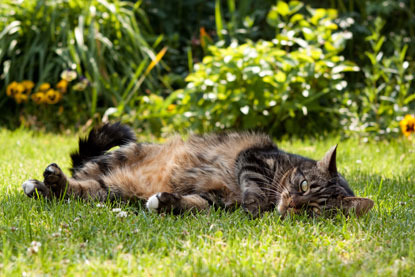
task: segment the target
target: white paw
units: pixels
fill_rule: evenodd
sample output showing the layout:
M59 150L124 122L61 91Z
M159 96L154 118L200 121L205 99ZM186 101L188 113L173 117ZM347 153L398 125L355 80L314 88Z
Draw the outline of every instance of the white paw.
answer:
M36 186L35 180L29 180L25 181L22 185L22 187L24 191L24 193L28 195L32 193L35 189L35 184Z
M159 206L159 201L160 203L158 196L161 194L159 193L152 195L148 200L146 204L146 208L150 211L152 212L156 212Z

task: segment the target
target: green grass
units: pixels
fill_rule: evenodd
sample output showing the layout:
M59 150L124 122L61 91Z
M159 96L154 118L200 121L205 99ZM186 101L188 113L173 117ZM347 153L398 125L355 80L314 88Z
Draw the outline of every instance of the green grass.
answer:
M405 141L361 143L355 140L342 141L339 145L338 165L351 184L357 195L373 198L376 206L369 214L361 218L311 219L301 217L281 221L276 213L269 213L258 219L252 220L240 210L235 212L211 211L194 215L174 216L158 216L132 205L112 204L106 203L104 207L97 207L96 202L83 202L78 200L45 202L27 198L21 188L21 183L29 178L41 178L42 171L51 162L56 162L64 168L69 167L69 152L76 146L76 138L69 135L34 134L30 132L0 130L0 275L82 275L96 276L117 275L162 275L204 275L259 275L364 276L415 275L415 178L412 167L415 163L414 146ZM315 158L322 157L326 150L338 141L334 138L323 141L299 141L278 143L284 149ZM37 241L42 244L37 253L27 253L32 241ZM128 213L128 217L117 217L112 208L120 208Z

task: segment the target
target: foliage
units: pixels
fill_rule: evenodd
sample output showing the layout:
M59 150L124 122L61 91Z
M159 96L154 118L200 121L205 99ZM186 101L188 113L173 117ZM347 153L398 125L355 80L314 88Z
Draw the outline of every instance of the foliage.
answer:
M120 118L157 135L170 131L191 128L201 131L225 128L263 128L275 133L301 134L344 128L346 134L384 136L397 135L399 122L405 114L412 113L415 107L414 88L411 73L415 68L415 0L392 0L291 1L218 0L212 1L190 0L167 1L163 0L122 1L92 0L47 0L33 1L3 0L0 4L0 104L3 115L0 125L10 120L9 126L70 126L76 123L84 124L88 118L107 120L109 116ZM290 80L290 74L303 74L308 62L303 58L288 71L273 69L273 74L287 74L286 82L278 81L276 86L263 81L270 77L258 76L248 83L241 78L230 83L218 67L219 63L204 64L203 58L214 59L230 49L230 45L239 51L243 47L256 50L266 47L273 53L279 49L288 53L283 64L305 49L322 49L322 61L330 61L332 55L353 62L361 71L338 73L329 72L313 79L311 72L306 72L305 84ZM62 86L60 75L63 70L75 70L78 78L66 85L66 92L60 92L57 86ZM185 82L187 74L191 78L213 77L228 84L216 84L204 87L201 80ZM252 59L248 62L262 72L276 66L269 59L263 69L260 59ZM227 97L216 103L202 96L218 94L218 88L228 90ZM29 92L15 86L25 81L33 82L36 86ZM48 91L42 92L39 88L44 83L50 83L49 100L45 97ZM203 75L200 68L208 67L220 71ZM222 61L217 61L238 78L237 72ZM267 91L260 97L261 91L252 92L254 83ZM17 93L7 95L7 87L12 84ZM283 106L279 107L288 90L292 90ZM322 10L329 20L319 23ZM240 53L230 53L231 59L240 59ZM220 105L225 108L222 117L218 111ZM345 62L339 59L330 69ZM234 102L239 97L244 100L244 104ZM305 8L301 3L309 4L313 9ZM151 70L158 62L162 66ZM189 102L183 101L189 97L193 100ZM343 38L331 38L329 34ZM230 91L238 95L229 96Z
M411 97L414 88L409 73L414 66L411 34L415 28L414 1L402 1L376 0L363 2L352 0L346 1L306 1L313 7L324 7L336 9L339 15L332 19L347 38L352 35L353 39L348 41L341 55L363 68L359 72L347 73L341 77L347 82L347 87L339 92L333 89L332 94L336 94L336 104L331 106L339 111L343 120L341 126L337 121L338 113L326 114L326 119L330 124L320 124L320 129L329 129L331 124L345 129L346 133L372 134L376 136L394 135L398 131L397 126L403 114L414 107ZM170 29L173 22L188 29L185 33L174 33L186 46L191 45L192 52L178 56L183 61L188 58L190 75L193 70L193 61L198 63L201 53L197 46L201 47L205 55L209 55L209 44L218 39L217 48L223 48L231 40L237 40L241 45L248 37L255 41L262 38L269 40L274 36L265 22L265 16L270 9L267 20L272 26L284 28L283 14L290 10L290 4L299 7L295 2L287 3L280 1L270 10L271 1L218 1L212 2L182 1L169 12L169 4L162 1L148 1L151 5L150 20L157 25L158 30L163 30L164 20L153 20L160 14L169 15L178 9L177 14L168 24ZM211 129L210 121L192 124L189 119L180 115L179 110L184 114L187 109L172 109L171 100L181 93L176 93L164 103L159 99L158 104L144 108L146 116L137 116L140 120L151 119L152 124L146 124L146 129L163 125L166 131L172 127L166 119L173 118L176 123L174 129L187 128L207 129ZM379 51L382 52L381 58L385 61L382 65L372 65L372 60L368 58L368 53L374 53L373 46L367 37L383 36L384 40ZM191 24L183 24L182 20L192 13L184 13L186 9L207 12L211 17L201 16L185 19L189 22L197 20ZM376 32L374 16L380 16L397 24L388 24ZM375 91L373 78L377 79L375 86L381 89L374 98L383 100L373 105L383 107L374 108L371 104ZM205 120L210 110L199 107L192 110L199 110L200 118ZM261 2L252 13L244 14L244 8L253 6ZM297 8L295 18L303 18L305 8ZM397 53L406 50L405 61L400 62ZM389 93L391 89L396 91L398 81L401 88L398 93ZM374 77L379 70L385 72L381 78ZM238 121L233 127L247 126ZM160 96L152 95L149 99L156 99ZM404 65L405 76L400 76ZM295 43L291 46L283 45L283 47L291 49ZM260 128L264 125L259 123L254 126ZM276 36L281 36L278 28ZM204 90L200 86L199 95ZM263 122L261 114L258 121ZM182 127L177 122L184 122ZM330 47L327 41L325 48ZM138 109L143 112L143 106ZM217 32L215 36L214 28ZM209 88L206 93L210 93ZM385 102L386 97L389 102Z
M186 75L192 71L193 61L197 63L201 61L207 50L204 41L207 37L209 42L217 41L219 36L228 42L232 39L237 39L240 43L247 39L257 40L258 39L271 39L274 35L273 29L266 23L266 18L269 8L276 2L273 0L265 0L261 1L249 0L206 1L202 0L180 0L176 1L162 0L143 0L141 6L146 12L149 19L149 23L156 34L163 34L163 43L169 46L171 54L164 60L168 67L168 72L163 78L164 86L176 89L183 88L185 84L183 80ZM221 26L220 30L217 29L217 25Z
M235 42L226 48L211 46L209 50L211 54L205 57L201 63L195 65L195 71L186 78L188 85L184 90L180 90L171 96L178 104L171 116L177 127L182 126L201 131L216 129L240 128L244 129L263 128L275 134L310 134L332 129L336 123L339 101L337 91L343 91L347 84L343 79L342 72L357 70L356 66L344 60L339 54L343 49L348 33L336 32L337 26L333 21L336 17L336 10L313 9L309 8L304 14L295 13L303 7L301 3L292 1L288 4L281 2L269 12L268 20L277 30L277 36L272 42L268 41L250 42L240 45Z
M407 56L408 45L402 45L399 41L395 41L395 53L391 56L386 56L382 50L386 37L380 34L385 23L380 17L375 20L374 28L371 31L371 35L366 37L366 41L370 44L371 50L364 52L370 63L364 66L362 70L365 76L364 82L364 86L356 89L347 95L351 98L346 97L344 102L345 106L341 111L347 116L343 123L349 131L355 131L367 134L373 134L377 136L395 134L399 133L399 122L403 117L415 103L415 94L410 91L412 87L414 63L410 69L410 63L406 60Z
M361 218L310 219L303 216L281 220L276 212L267 213L261 218L251 219L240 209L232 211L211 210L207 212L180 216L151 214L138 204L102 203L72 199L68 201L39 201L25 197L20 184L30 178L42 178L42 172L49 163L55 162L65 169L70 167L69 154L76 144L76 136L44 134L20 130L13 132L2 129L0 135L0 239L1 276L41 275L62 276L189 276L193 275L208 276L291 276L295 275L320 276L412 276L415 264L415 194L415 178L413 172L415 158L413 145L401 140L390 142L370 142L363 144L357 139L342 140L338 148L338 169L349 181L357 196L373 198L375 206L368 215ZM329 146L338 143L339 138L327 138L323 140L298 140L282 141L277 144L283 149L315 158L321 158Z
M338 91L332 90L330 94L322 96L320 100L330 103L334 94L333 103L328 106L336 113L326 113L323 118L326 122L322 121L315 124L320 128L310 127L305 130L315 130L330 129L330 125L344 129L347 134L357 133L363 135L388 136L397 134L399 122L404 114L414 108L412 75L408 74L415 65L412 54L410 34L415 26L411 20L414 10L405 8L413 6L412 1L401 1L395 4L388 1L366 1L362 3L351 0L345 3L341 1L309 2L312 6L336 8L341 15L332 18L338 29L337 33L341 33L347 38L354 37L348 41L341 54L362 68L359 72L347 73L341 76L347 88ZM211 117L211 108L219 109L219 103L198 106L203 100L198 101L202 94L207 95L212 92L209 87L199 86L194 89L196 102L183 109L181 105L172 109L171 100L183 95L181 91L168 98L166 103L149 106L144 113L148 116L137 116L141 120L150 118L153 123L145 126L167 126L164 130L170 130L168 118L176 121L175 128L195 128L200 131L212 129L212 122L219 125L215 127L237 128L252 127L253 124L247 124L238 118L227 121L226 117L234 117L234 113L239 113L239 117L250 118L238 112L244 105L229 103L222 105L228 107L234 105L234 112L225 109L226 116ZM244 27L261 26L264 31L257 36L253 36L254 39L269 37L269 31L257 19L253 25L245 25L239 16L239 10L246 4L253 5L247 1L240 5L228 0L227 5L220 1L215 1L215 7L211 6L211 13L215 14L216 26L209 26L217 29L220 41L216 44L218 48L223 48L230 39L244 41L248 36L244 36ZM277 40L282 38L284 44L278 46L292 50L297 44L289 41L290 27L285 26L284 16L292 16L294 20L303 19L306 11L299 2L286 3L279 0L277 5L270 9L267 19L268 23L276 28ZM262 118L269 110L257 108L257 114L251 109L252 118L256 117L258 122L254 124L257 129L277 125L276 121L285 120L287 113L274 119L272 125ZM378 20L372 20L372 16L379 15L390 20L391 14L399 17L397 25L387 25L381 29L376 26ZM205 54L209 55L209 47L203 44L205 31L201 28L200 41ZM330 41L320 36L318 47L331 48ZM381 43L376 46L375 37L383 37ZM238 32L233 28L233 22L237 22ZM373 56L383 61L373 63ZM337 121L339 113L342 118L341 124ZM281 131L286 133L288 128L284 126ZM233 124L223 124L223 121L234 122ZM196 117L186 118L185 113ZM297 133L297 130L290 130L289 133ZM297 106L297 112L300 107L301 101ZM298 122L303 116L297 116ZM314 33L310 30L309 37ZM183 1L183 6L189 4ZM217 87L224 87L219 83ZM212 44L211 37L208 43ZM152 99L159 98L153 95ZM330 8L331 13L336 12ZM295 16L289 14L296 12ZM257 64L261 69L263 65ZM194 68L189 66L191 72ZM236 54L232 59L237 59ZM197 63L197 57L193 57ZM233 88L229 87L233 94Z
M364 52L368 50L368 46L364 39L371 34L375 17L380 17L383 21L391 23L384 26L381 32L385 37L385 42L383 49L386 56L393 55L395 48L394 42L397 38L409 45L408 50L409 57L415 58L415 40L413 39L415 34L415 0L368 0L364 1L356 0L328 1L312 0L307 2L311 5L317 7L328 7L338 10L340 17L339 21L343 21L347 18L350 23L343 22L353 34L353 40L348 42L347 50L345 54L347 58L366 63L364 59Z
M134 84L150 60L155 58L155 54L143 35L147 33L144 14L139 5L123 1L90 0L86 1L76 0L31 0L20 2L12 0L5 0L0 5L0 65L0 88L1 86L0 107L16 114L23 104L15 106L5 94L6 86L14 82L29 80L37 84L33 91L38 91L38 86L43 83L57 84L62 71L66 69L75 70L78 76L90 84L82 93L70 88L67 94L62 100L62 105L47 107L48 112L38 120L50 121L50 114L56 114L59 108L65 110L65 116L60 117L58 121L64 121L71 117L76 121L92 116L103 107L117 105L125 102L127 95L136 93L138 89ZM24 104L28 115L41 116L41 111L36 104L29 102ZM144 80L144 88L149 89L154 88L155 74L148 74Z

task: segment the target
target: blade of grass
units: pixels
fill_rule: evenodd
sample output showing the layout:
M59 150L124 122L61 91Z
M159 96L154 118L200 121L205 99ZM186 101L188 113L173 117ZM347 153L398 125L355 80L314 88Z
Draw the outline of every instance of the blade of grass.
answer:
M215 3L215 16L216 28L217 34L220 40L223 40L224 38L222 31L223 31L223 26L221 13L221 9L220 0L216 0Z
M123 102L121 106L121 109L124 109L125 105L127 105L131 99L132 97L141 86L144 81L146 77L149 73L159 62L162 59L166 52L168 48L166 45L160 52L159 52L148 66L145 71L143 75L140 78L135 84L134 88L130 91L128 95Z

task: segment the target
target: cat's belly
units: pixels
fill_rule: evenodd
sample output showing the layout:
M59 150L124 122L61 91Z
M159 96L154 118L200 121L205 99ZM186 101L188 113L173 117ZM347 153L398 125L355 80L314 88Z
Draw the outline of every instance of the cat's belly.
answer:
M173 171L177 166L177 160L185 160L183 148L179 140L179 143L167 145L145 145L142 149L145 153L144 157L139 160L130 159L124 166L113 170L107 178L112 179L105 183L108 183L110 187L113 183L113 189L122 190L123 195L128 195L128 198L136 198L147 199L156 193L161 192L173 192L170 180Z

